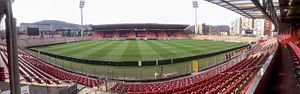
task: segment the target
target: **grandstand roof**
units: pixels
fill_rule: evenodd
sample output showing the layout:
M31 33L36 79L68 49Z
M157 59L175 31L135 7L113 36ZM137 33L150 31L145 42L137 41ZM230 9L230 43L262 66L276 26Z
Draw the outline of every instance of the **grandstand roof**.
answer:
M190 25L180 24L160 24L150 23L146 23L144 24L113 24L97 25L92 25L92 30L99 30L97 31L106 30L118 30L116 29L123 30L121 29L125 30L129 30L142 29L184 29L188 27Z
M5 13L4 14L5 9L5 5L6 1L9 1L7 0L0 0L0 23L1 21L1 20L3 17ZM11 0L13 2L16 0Z
M280 4L280 14L281 14L280 16L281 22L286 23L299 23L300 21L300 10L299 12L300 5L300 1L298 0L279 0Z
M263 14L258 7L256 7L254 3L250 0L205 0L205 1L213 3L225 8L226 8L235 12L248 18L264 18L264 15ZM278 3L278 0L273 0L275 1L274 4L274 5L277 9L279 5Z

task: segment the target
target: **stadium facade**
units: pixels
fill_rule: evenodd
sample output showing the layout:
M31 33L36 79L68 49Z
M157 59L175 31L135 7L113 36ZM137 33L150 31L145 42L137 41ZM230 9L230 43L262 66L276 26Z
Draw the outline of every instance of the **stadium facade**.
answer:
M153 24L147 23L149 24L119 24L99 25L92 25L93 37L94 40L105 39L186 39L189 37L188 36L184 31L184 29L188 27L190 25L172 24Z
M272 34L270 33L272 29L271 29L272 27L270 23L270 21L263 19L250 19L246 17L238 17L240 18L236 18L236 19L231 21L231 30L230 28L231 35L247 35L264 36L269 36Z

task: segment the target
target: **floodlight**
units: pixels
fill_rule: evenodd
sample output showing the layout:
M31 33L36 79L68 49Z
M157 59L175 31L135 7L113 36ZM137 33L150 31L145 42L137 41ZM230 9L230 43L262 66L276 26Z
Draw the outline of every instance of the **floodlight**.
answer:
M82 13L83 10L82 9L84 8L85 0L80 0L80 4L79 7L81 11L81 25L80 26L81 36L83 36L83 11Z
M195 23L194 30L195 34L199 34L198 30L197 29L197 14L198 2L199 1L196 0L192 1L193 5L193 8L195 8Z
M194 8L198 8L198 1L194 0L196 1L192 1L193 5Z
M80 8L84 8L84 6L85 0L80 0L80 5L79 6Z

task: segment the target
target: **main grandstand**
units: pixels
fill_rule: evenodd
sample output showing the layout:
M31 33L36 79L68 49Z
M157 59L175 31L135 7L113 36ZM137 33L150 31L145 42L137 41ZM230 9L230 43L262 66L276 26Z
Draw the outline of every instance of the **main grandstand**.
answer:
M188 27L188 25L174 24L152 24L148 23L150 24L118 24L98 25L93 25L90 27L92 27L94 31L93 38L91 38L95 40L104 39L151 39L186 39L189 37L188 36L185 32L184 34L184 29Z
M91 25L91 30L81 34L76 34L79 28L67 29L56 28L56 31L68 31L76 30L75 34L63 36L63 32L49 33L41 33L38 27L26 27L34 33L21 34L16 37L15 26L15 22L12 17L11 4L6 1L0 2L1 7L0 14L7 16L7 21L6 38L1 38L0 51L0 88L1 93L28 94L77 94L75 93L89 94L93 93L98 94L193 94L265 94L263 93L295 94L299 93L300 50L299 47L299 8L295 7L299 5L299 2L295 0L280 0L276 4L271 0L263 0L264 2L257 0L246 1L242 0L205 0L207 1L229 9L249 18L265 18L273 23L277 33L262 38L258 37L206 35L196 34L192 35L188 35L186 29L190 25L176 24L117 24ZM276 11L279 7L281 19L278 19Z

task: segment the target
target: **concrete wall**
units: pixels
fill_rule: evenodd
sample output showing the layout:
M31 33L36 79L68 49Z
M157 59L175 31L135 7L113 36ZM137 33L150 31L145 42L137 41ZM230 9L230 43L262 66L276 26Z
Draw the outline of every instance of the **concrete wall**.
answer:
M77 87L76 85L70 86L41 86L29 85L29 88L30 94L76 94ZM9 83L7 82L0 82L0 87L1 91L5 91L9 90ZM22 84L19 86L24 86L27 84Z

